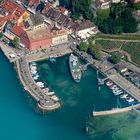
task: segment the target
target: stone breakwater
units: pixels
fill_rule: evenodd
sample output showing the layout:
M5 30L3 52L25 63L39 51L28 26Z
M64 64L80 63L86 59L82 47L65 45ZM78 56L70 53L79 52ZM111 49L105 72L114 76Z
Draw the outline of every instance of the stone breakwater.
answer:
M37 86L30 73L29 66L28 62L26 58L22 58L22 59L17 60L15 64L16 64L17 72L20 80L24 88L37 102L39 109L43 110L44 111L51 111L57 109L61 106L60 103L55 101L45 94L45 93L41 88Z
M35 52L29 53L31 54L27 54L20 56L18 56L16 52L11 48L8 46L1 43L1 45L0 47L2 51L9 61L15 63L18 76L24 88L37 102L38 108L44 111L51 111L60 108L61 104L60 104L59 100L57 101L50 97L48 93L49 93L48 89L45 90L39 87L34 80L30 72L29 63L33 61L38 61L49 58L51 56L61 56L67 54L71 52L71 49L69 48L69 44L64 44L57 46L55 46L50 49L39 50ZM14 58L10 57L11 53L13 55L14 53Z

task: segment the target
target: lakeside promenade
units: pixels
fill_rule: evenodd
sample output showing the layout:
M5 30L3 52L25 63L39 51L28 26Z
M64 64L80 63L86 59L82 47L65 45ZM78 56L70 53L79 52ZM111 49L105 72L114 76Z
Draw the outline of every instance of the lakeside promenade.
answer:
M47 95L45 90L41 89L36 83L31 75L29 67L29 63L35 61L39 61L44 59L48 59L51 56L58 56L58 58L61 54L61 56L67 54L71 52L71 49L69 48L69 44L60 44L62 45L55 46L50 49L37 50L36 52L32 52L32 53L20 56L19 56L9 47L5 45L3 47L1 44L1 49L2 51L9 61L10 62L14 62L18 76L26 92L32 96L35 100L37 103L38 108L43 111L51 111L57 109L61 107L60 101L56 101L52 99L49 95ZM14 59L8 56L12 53L16 56Z
M138 101L139 103L136 105L123 108L118 108L106 111L93 111L92 115L95 116L108 115L124 112L131 111L129 110L140 108L140 89L139 89L135 86L129 81L127 80L118 73L117 72L117 71L113 69L112 71L112 67L113 68L110 64L106 62L106 63L98 61L92 58L93 57L85 52L82 52L77 49L76 46L71 46L71 48L75 54L77 54L80 58L84 60L88 63L95 69L99 71L105 76L108 77L104 79L110 79L112 81L126 92Z
M69 44L64 44L66 45L55 46L50 49L37 50L37 51L21 57L15 60L16 68L17 68L17 72L19 76L19 78L26 91L36 100L40 109L47 111L53 110L58 108L61 106L60 103L53 100L49 97L49 95L46 96L46 95L42 89L37 86L34 80L31 75L29 67L29 63L33 61L39 61L44 59L48 59L49 57L56 56L54 57L58 56L58 57L72 52L72 51L77 54L80 58L84 59L88 63L94 68L97 70L98 70L104 74L107 78L111 80L115 83L125 91L135 98L139 103L140 101L140 90L115 71L111 72L112 67L113 66L108 63L106 63L98 61L92 58L92 56L84 52L80 52L77 48L76 50L76 46ZM117 110L116 112L124 111L125 109L125 108L122 109L124 110L118 109ZM7 51L7 49L2 49L3 52ZM126 108L127 111L129 109L127 108ZM7 57L8 59L10 58L8 57ZM130 107L131 109L133 108L131 107ZM112 112L113 111L109 112L112 113ZM100 114L102 111L99 113Z

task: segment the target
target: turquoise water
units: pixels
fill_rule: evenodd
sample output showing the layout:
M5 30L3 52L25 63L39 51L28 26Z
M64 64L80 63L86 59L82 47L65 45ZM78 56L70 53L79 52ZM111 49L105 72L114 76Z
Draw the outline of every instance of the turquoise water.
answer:
M99 93L97 86L96 72L90 68L84 74L80 84L76 84L72 81L67 64L67 56L62 58L58 58L55 63L49 63L49 66L47 61L39 62L40 73L44 73L41 80L45 80L47 84L51 89L55 91L60 98L62 103L62 108L54 112L43 115L41 114L35 109L33 100L24 92L17 78L16 73L12 66L5 58L0 51L0 66L1 70L0 75L0 133L0 139L5 140L13 139L16 140L78 140L90 140L90 138L86 135L85 130L85 122L90 112L95 108L96 110L109 109L116 106L116 99L106 87L102 87ZM45 62L45 71L43 65Z

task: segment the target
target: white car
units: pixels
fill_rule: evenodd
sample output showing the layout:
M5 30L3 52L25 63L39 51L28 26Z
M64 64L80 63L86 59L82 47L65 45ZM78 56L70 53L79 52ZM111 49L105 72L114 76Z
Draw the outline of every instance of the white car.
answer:
M74 45L76 45L76 42L73 42Z

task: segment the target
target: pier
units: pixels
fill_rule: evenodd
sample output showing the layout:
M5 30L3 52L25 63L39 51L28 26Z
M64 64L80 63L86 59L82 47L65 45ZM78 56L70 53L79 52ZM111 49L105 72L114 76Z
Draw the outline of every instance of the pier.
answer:
M28 61L27 61L26 57L21 59L20 59L16 61L16 66L19 77L20 80L25 90L37 101L38 105L39 108L44 111L49 111L54 110L60 107L60 103L53 100L48 96L47 96L41 88L37 86L30 73Z
M84 65L80 65L80 68L82 72L86 71L87 70L87 66L91 64L89 63L88 63Z
M127 80L114 70L113 73L109 74L110 73L106 72L106 70L111 69L112 69L112 66L107 66L107 67L101 63L102 62L96 60L92 58L93 57L85 52L80 52L75 46L71 46L71 48L73 51L75 53L81 58L85 60L86 60L86 62L90 64L92 67L98 71L99 71L107 78L103 79L103 81L97 81L102 83L104 80L109 79L112 81L126 92L134 98L139 102L140 102L140 89L139 89L135 86L129 81ZM101 66L102 65L104 66Z
M123 112L130 111L130 110L140 108L140 89L139 89L135 86L129 81L127 80L114 70L113 69L113 73L112 71L110 73L110 69L111 71L113 67L113 66L106 64L108 63L104 64L100 61L98 61L92 58L93 57L85 52L82 52L77 49L76 46L71 46L71 48L75 54L77 54L81 59L86 60L86 62L90 64L91 66L92 67L98 71L99 71L107 78L101 79L97 77L98 81L99 86L100 85L103 84L105 80L110 79L112 81L127 93L137 100L139 103L137 105L133 106L131 106L123 108L117 108L112 110L104 111L93 111L93 116L97 116L106 115L114 114Z
M6 45L1 42L0 43L0 47L3 53L9 61L9 62L13 62L15 64L17 73L20 81L23 86L24 90L30 95L34 98L37 103L39 109L45 111L51 111L60 108L61 106L59 99L56 100L56 96L54 95L52 97L53 92L46 91L45 89L42 89L38 86L37 85L32 76L30 72L29 65L30 62L43 60L44 59L48 59L51 55L58 57L71 53L71 48L70 50L69 45L71 44L65 43L55 46L50 47L52 48L41 49L34 52L27 53L23 52L23 54L21 55L19 55L19 51ZM13 57L10 56L12 55ZM26 50L22 50L24 51ZM53 97L55 96L55 98Z
M140 108L140 103L136 105L123 108L116 108L111 110L103 111L93 111L92 114L94 117L97 116L102 116L111 115L119 113L127 112L132 110L136 110L136 109ZM140 113L140 112L139 111L139 113Z

